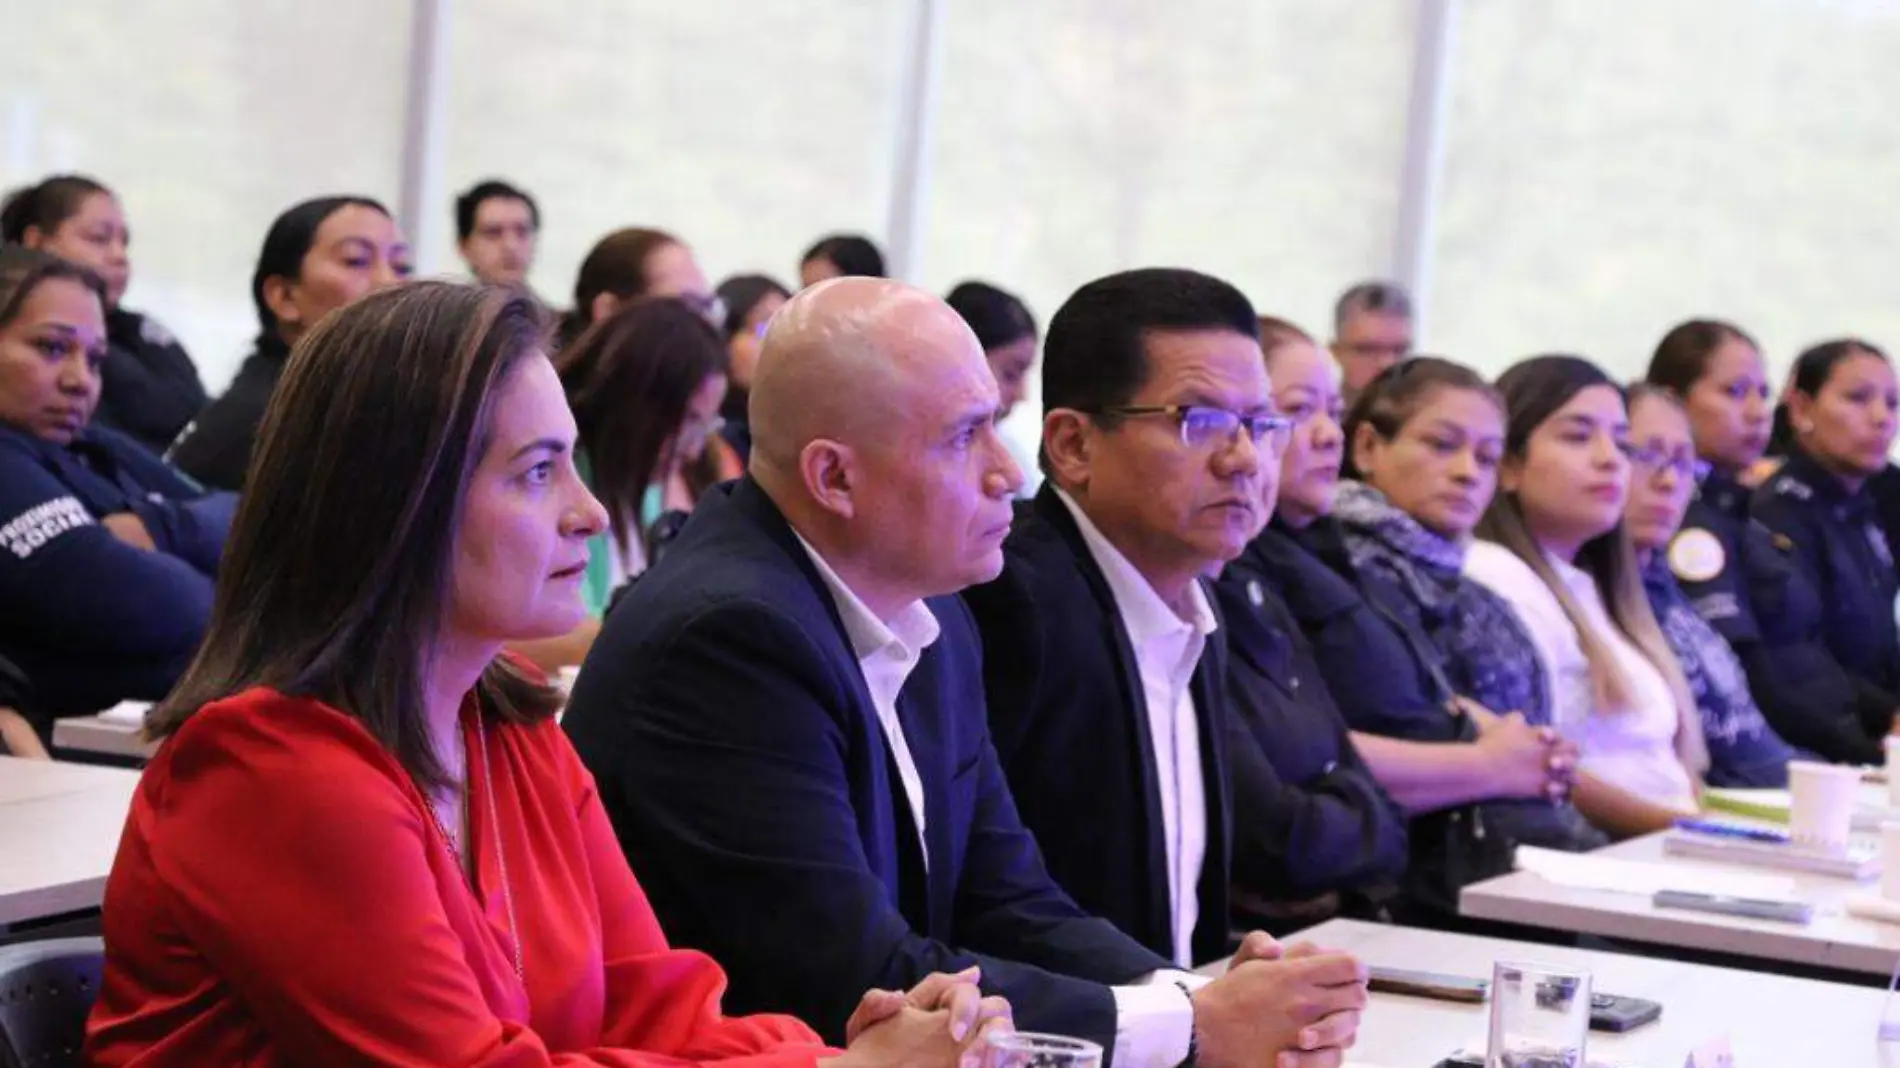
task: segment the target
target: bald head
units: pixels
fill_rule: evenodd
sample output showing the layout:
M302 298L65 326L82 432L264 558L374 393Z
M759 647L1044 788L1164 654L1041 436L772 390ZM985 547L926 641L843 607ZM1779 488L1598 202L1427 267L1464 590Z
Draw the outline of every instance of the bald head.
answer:
M980 344L963 319L933 294L889 279L850 277L827 281L801 291L776 313L763 340L750 394L748 418L753 440L754 473L763 481L796 468L801 451L813 440L826 439L857 448L878 448L904 425L918 395L933 389L945 372L986 364Z

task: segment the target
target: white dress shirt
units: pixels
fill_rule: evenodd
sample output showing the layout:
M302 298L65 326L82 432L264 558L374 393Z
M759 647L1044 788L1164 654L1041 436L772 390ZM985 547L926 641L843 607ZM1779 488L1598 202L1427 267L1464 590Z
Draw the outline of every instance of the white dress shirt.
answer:
M842 580L815 549L800 536L800 544L812 560L839 613L871 696L919 835L919 850L927 869L930 856L923 837L925 828L924 797L920 776L896 713L896 699L923 652L940 634L940 624L921 600L903 608L888 623L878 618ZM1193 1007L1182 987L1197 989L1209 980L1183 972L1157 971L1139 983L1111 988L1117 1007L1117 1031L1113 1060L1125 1068L1174 1068L1185 1059L1191 1042ZM1192 764L1199 784L1198 753ZM1191 706L1187 718L1193 722Z
M1216 628L1215 617L1199 582L1190 583L1186 617L1165 603L1150 583L1100 531L1066 492L1055 492L1074 517L1088 550L1104 576L1136 658L1144 699L1163 815L1175 963L1182 968L1192 968L1192 935L1199 918L1198 887L1206 854L1206 798L1198 725L1190 685L1209 636Z
M800 536L800 542L828 588L862 672L881 728L896 764L906 800L918 834L920 851L927 871L930 859L925 838L926 823L924 796L920 776L898 718L896 703L901 689L919 662L922 652L940 636L940 625L923 600L915 601L900 610L888 624L875 615L837 575L818 552Z
M1570 563L1547 555L1546 559L1595 636L1605 645L1632 689L1631 707L1598 709L1588 663L1580 637L1553 591L1524 560L1500 544L1474 541L1465 559L1464 573L1507 600L1523 623L1545 667L1554 725L1578 744L1581 769L1625 790L1688 813L1697 809L1694 782L1674 747L1680 711L1664 676L1611 619L1593 577Z

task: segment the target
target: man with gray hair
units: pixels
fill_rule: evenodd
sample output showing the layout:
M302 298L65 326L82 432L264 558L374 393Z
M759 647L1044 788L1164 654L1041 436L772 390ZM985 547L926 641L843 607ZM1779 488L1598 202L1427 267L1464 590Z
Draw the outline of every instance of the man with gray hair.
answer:
M1349 407L1365 387L1381 372L1409 355L1413 346L1411 297L1401 285L1392 281L1372 280L1353 285L1336 302L1334 317L1334 336L1330 348L1341 369L1342 396Z

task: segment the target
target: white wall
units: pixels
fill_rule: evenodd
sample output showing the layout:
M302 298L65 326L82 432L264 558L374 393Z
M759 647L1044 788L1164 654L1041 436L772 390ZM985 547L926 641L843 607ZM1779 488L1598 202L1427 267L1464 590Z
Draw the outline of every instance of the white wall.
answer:
M559 302L584 251L608 228L662 225L692 241L712 275L759 269L790 279L801 247L824 230L852 228L882 236L892 207L915 3L938 4L940 72L914 277L936 289L978 275L1025 294L1043 322L1076 284L1114 268L1167 261L1230 276L1262 306L1325 334L1332 296L1352 280L1392 271L1418 0L694 0L581 0L553 7L524 0L446 1L445 75L423 266L456 269L446 223L452 192L490 174L518 180L541 198L547 222L536 288ZM1534 350L1575 349L1633 376L1666 326L1691 313L1731 316L1760 335L1778 369L1806 342L1851 330L1900 345L1900 216L1890 206L1899 182L1900 0L1450 0L1456 15L1422 345L1493 371ZM11 185L69 166L93 172L122 192L135 234L132 305L156 313L187 340L214 390L230 376L254 328L247 281L266 224L301 197L349 190L398 202L412 13L394 0L180 0L74 0L8 12L9 62L0 66L0 180Z

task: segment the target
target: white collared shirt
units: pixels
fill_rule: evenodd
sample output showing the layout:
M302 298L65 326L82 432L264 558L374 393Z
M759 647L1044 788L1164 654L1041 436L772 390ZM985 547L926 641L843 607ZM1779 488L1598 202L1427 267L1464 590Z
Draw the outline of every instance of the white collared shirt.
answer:
M1089 552L1104 576L1133 649L1144 696L1163 817L1175 963L1182 968L1192 967L1192 937L1199 918L1198 888L1207 851L1206 795L1198 724L1190 685L1209 637L1216 628L1215 616L1198 581L1190 584L1186 617L1166 604L1150 583L1098 529L1067 492L1055 491L1074 518Z
M896 705L901 689L919 662L922 652L940 637L940 625L924 601L914 601L899 611L888 624L875 615L832 569L821 555L800 536L799 542L809 556L831 595L865 680L877 716L893 758L919 838L919 849L927 871L930 860L925 837L926 824L924 796L920 776L899 720Z
M940 624L921 600L902 609L888 625L875 615L801 535L798 541L813 562L838 611L862 671L918 831L920 852L928 869L929 853L924 837L925 819L921 779L896 712L896 699L923 652L940 634ZM1191 1043L1193 1007L1183 988L1196 989L1206 984L1206 978L1183 972L1159 971L1134 984L1110 987L1118 1011L1113 1063L1130 1068L1173 1068L1186 1058ZM1198 758L1194 765L1197 782L1199 773Z

